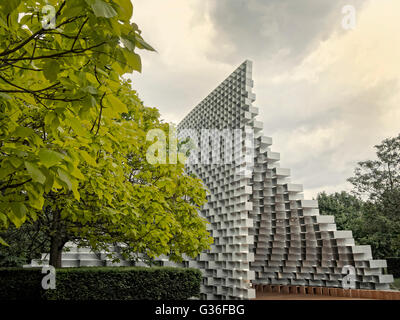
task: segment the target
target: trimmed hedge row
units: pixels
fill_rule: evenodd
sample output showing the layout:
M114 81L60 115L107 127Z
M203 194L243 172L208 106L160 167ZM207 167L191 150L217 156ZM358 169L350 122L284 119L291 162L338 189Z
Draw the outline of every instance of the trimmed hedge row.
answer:
M201 273L198 269L186 268L152 267L82 267L80 268L64 268L56 270L56 289L43 290L41 284L43 277L47 275L41 273L41 268L28 269L14 268L0 268L0 300L117 300L183 300L200 294Z
M394 278L400 278L400 258L398 257L388 257L390 258L385 258L387 262L387 269L388 273L393 275Z

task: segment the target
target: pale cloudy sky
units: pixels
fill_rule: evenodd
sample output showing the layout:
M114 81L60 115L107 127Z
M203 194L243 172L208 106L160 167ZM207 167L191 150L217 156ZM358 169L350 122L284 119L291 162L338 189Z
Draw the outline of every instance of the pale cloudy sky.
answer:
M291 168L293 183L303 183L307 199L313 197L321 191L333 192L352 188L345 180L351 176L357 162L374 157L373 146L385 138L400 133L400 0L167 0L133 0L134 10L134 20L142 30L144 38L157 49L158 53L141 52L143 63L143 72L132 76L134 85L145 105L157 107L165 121L177 123L213 89L246 59L253 60L254 93L258 96L255 105L260 108L259 120L264 121L264 134L273 137L272 151L281 152L281 167ZM356 10L356 25L354 30L346 30L342 28L343 5L352 5Z

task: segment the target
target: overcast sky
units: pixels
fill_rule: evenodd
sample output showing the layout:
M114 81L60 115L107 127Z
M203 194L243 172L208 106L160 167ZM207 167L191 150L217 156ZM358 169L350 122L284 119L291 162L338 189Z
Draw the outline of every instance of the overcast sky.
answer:
M159 52L155 53L140 52L143 64L143 73L132 75L134 88L147 106L157 107L165 121L177 123L211 91L246 59L253 60L254 93L258 96L254 105L260 108L259 120L264 121L264 134L273 138L272 151L281 153L281 167L290 168L292 173L292 182L304 184L306 198L315 197L319 191L331 192L352 189L345 179L351 176L357 162L374 157L375 152L373 146L385 138L400 133L400 0L162 0L133 0L134 10L134 20L141 28L143 37ZM344 5L352 5L356 10L356 24L353 30L345 30L342 25Z

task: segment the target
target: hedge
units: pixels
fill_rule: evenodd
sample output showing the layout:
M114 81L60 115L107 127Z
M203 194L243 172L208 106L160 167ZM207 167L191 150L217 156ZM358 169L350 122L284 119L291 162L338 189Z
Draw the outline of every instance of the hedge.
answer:
M62 268L56 270L56 289L43 290L41 284L43 277L47 275L41 273L41 268L31 268L27 269L15 268L0 268L0 300L117 300L181 300L199 296L202 276L200 270L189 268L151 267L82 267L78 268Z
M388 274L392 274L394 278L400 278L400 257L388 257L387 259L386 257L387 264L387 268Z

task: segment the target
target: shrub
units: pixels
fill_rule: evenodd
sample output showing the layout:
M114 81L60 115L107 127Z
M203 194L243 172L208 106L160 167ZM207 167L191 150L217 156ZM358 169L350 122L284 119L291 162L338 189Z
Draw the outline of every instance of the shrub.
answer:
M388 257L390 258L386 258L387 262L387 269L388 273L393 275L394 278L400 278L400 257Z
M182 300L199 295L202 276L199 270L189 268L147 267L87 267L85 268L65 268L56 270L56 290L43 290L41 284L42 278L46 275L41 273L41 269L0 268L0 300L7 300L23 299L36 300L149 300Z
M41 287L41 283L42 279L45 275L41 273L41 269L32 269L10 268L0 268L0 300L35 300L42 299L42 297L45 292Z
M40 227L40 223L37 221L30 223L25 223L18 229L13 225L11 223L7 230L0 231L0 238L3 238L5 242L9 244L9 246L0 245L0 267L20 267L25 264L29 264L32 259L40 259L42 252L49 252L49 242L45 234Z

